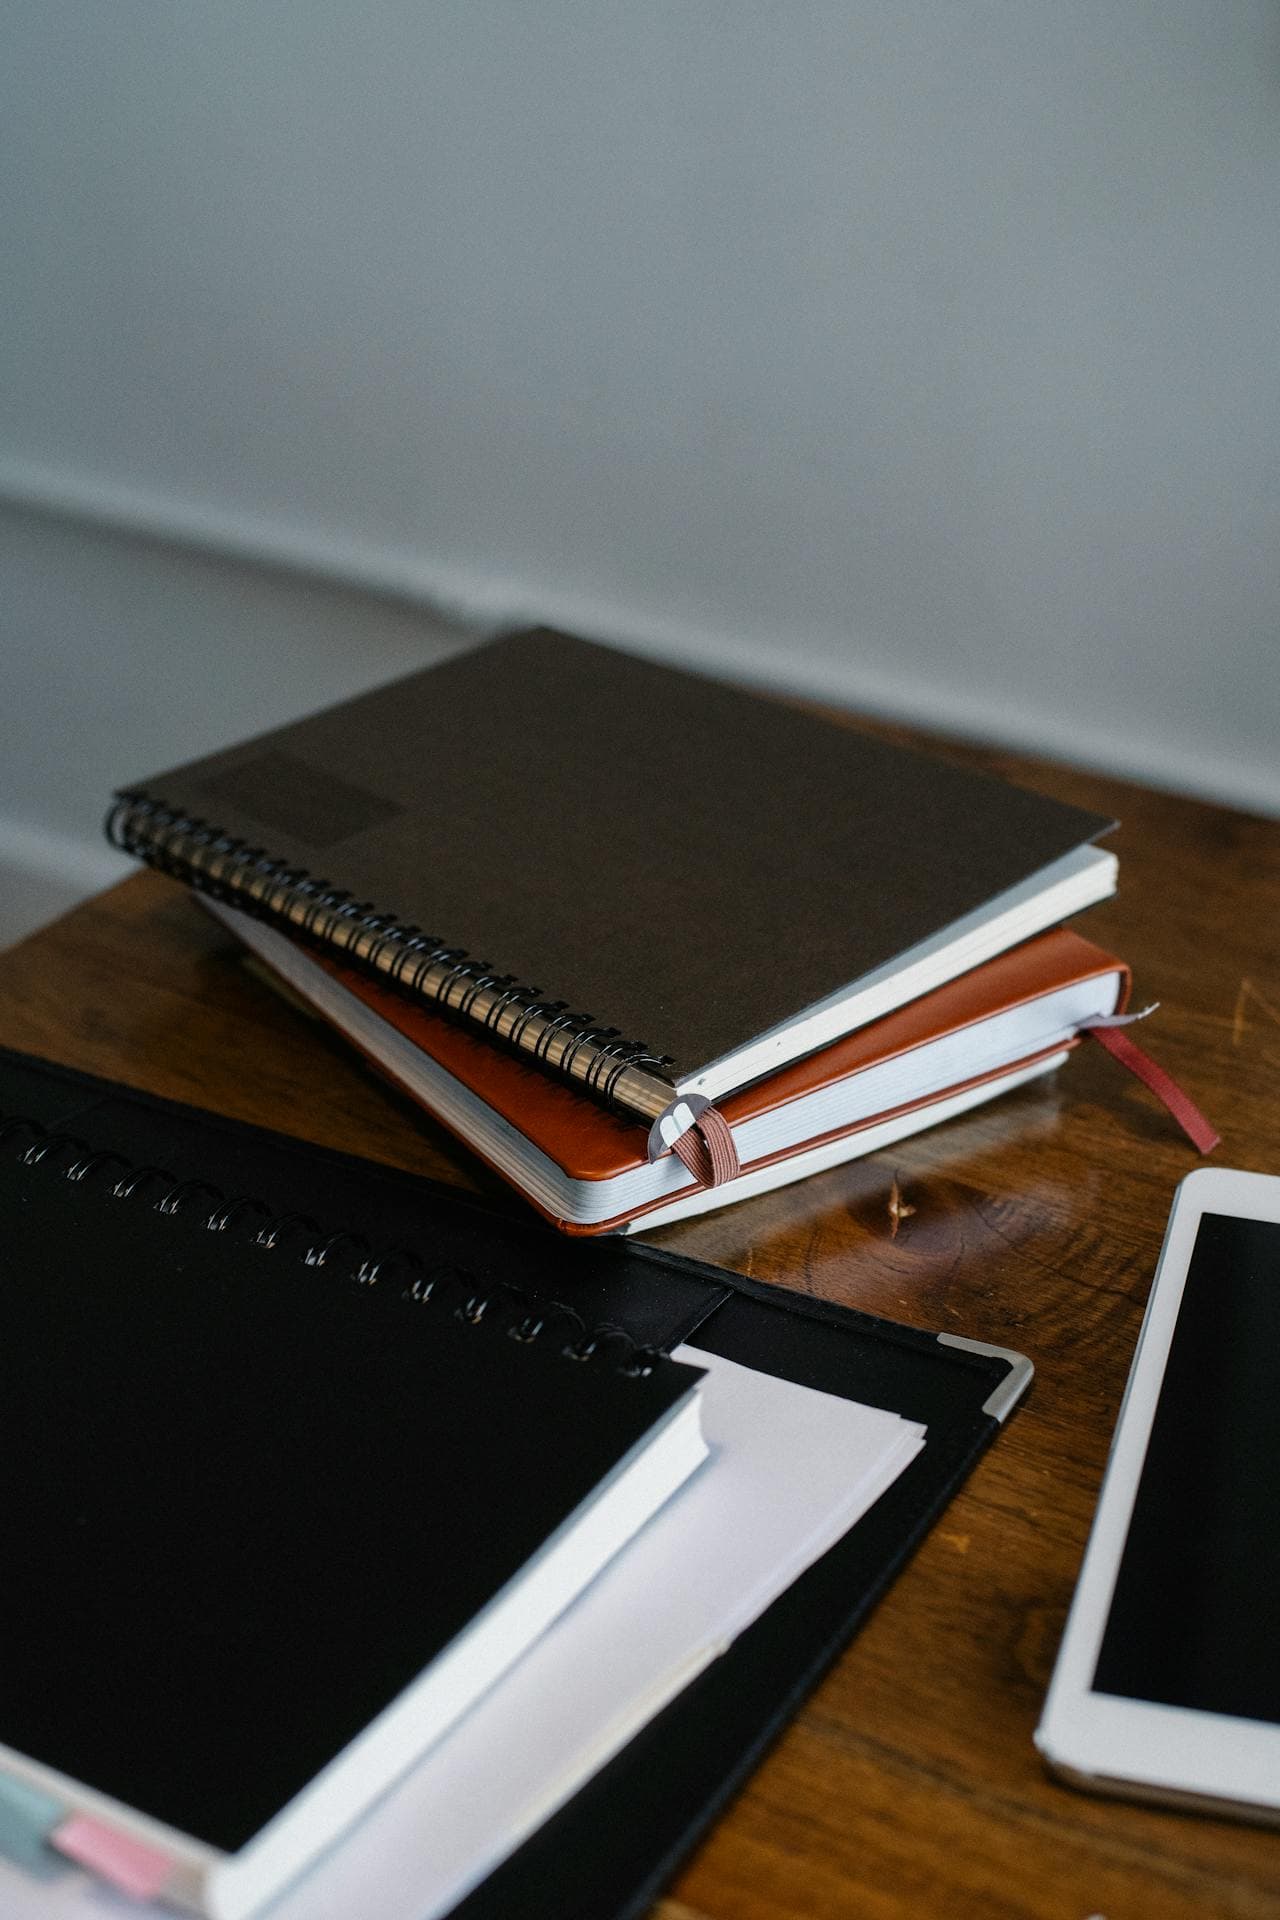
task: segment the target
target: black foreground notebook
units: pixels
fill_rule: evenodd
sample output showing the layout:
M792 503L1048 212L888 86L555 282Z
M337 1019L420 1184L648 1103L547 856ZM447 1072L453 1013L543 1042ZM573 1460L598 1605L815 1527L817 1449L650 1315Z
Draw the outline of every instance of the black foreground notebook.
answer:
M539 630L504 637L307 718L123 787L107 828L116 845L466 1019L639 1118L681 1125L675 1097L714 1100L886 1012L1111 892L1116 861L1086 844L1111 824L1101 817L758 695L564 634Z
M58 1186L92 1155L113 1155L130 1195L170 1231L186 1197L201 1215L266 1230L295 1271L272 1284L311 1300L319 1276L305 1268L300 1252L324 1245L335 1273L379 1258L422 1263L469 1297L504 1298L515 1323L555 1323L558 1346L596 1342L622 1363L683 1343L825 1391L891 1409L928 1426L926 1447L866 1517L533 1836L453 1910L458 1920L633 1920L643 1913L886 1587L1025 1389L1031 1369L1020 1356L946 1336L934 1336L786 1292L634 1242L570 1242L535 1224L489 1210L445 1187L16 1054L0 1052L0 1141L29 1147ZM280 1390L288 1388L286 1343Z
M347 1241L314 1243L309 1256L241 1208L222 1215L204 1184L167 1197L109 1153L77 1157L18 1124L0 1140L0 1614L0 1765L66 1799L67 1814L101 1812L96 1794L118 1804L114 1827L146 1844L164 1824L165 1890L225 1919L257 1908L319 1853L499 1678L708 1456L698 1426L698 1369L631 1349L576 1359L439 1262L367 1257Z

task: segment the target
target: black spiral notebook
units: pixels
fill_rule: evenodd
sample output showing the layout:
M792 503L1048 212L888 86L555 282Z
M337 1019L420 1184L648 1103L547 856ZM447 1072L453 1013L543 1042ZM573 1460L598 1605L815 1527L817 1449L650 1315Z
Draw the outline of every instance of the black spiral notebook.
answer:
M665 1418L687 1392L689 1370L660 1357L678 1344L845 1398L895 1410L928 1426L927 1445L865 1517L685 1690L454 1909L458 1920L496 1920L518 1912L528 1920L631 1920L642 1913L879 1596L1017 1400L1031 1373L1021 1356L842 1310L633 1242L566 1243L553 1233L412 1177L15 1054L0 1053L0 1131L72 1208L80 1167L105 1164L128 1195L117 1216L149 1217L144 1233L176 1234L187 1250L197 1243L180 1224L185 1200L209 1245L226 1239L204 1229L219 1218L286 1254L281 1276L269 1282L282 1340L263 1343L263 1366L289 1389L289 1343L283 1334L302 1285L314 1299L316 1252L357 1293L371 1267L440 1275L462 1338L498 1302L504 1332L554 1333L546 1364L598 1382L602 1399L620 1366L627 1386L664 1401ZM329 1310L348 1332L359 1312L412 1311L357 1298L338 1285ZM582 1463L587 1486L598 1482L603 1460ZM8 1222L27 1205L18 1191L5 1202ZM0 1703L0 1742L15 1743ZM38 1240L43 1227L33 1218L22 1230ZM531 1471L537 1450L515 1455ZM565 1354L594 1356L576 1368ZM356 1360L367 1351L353 1334ZM613 1435L614 1459L626 1437Z
M107 829L120 848L459 1019L650 1126L655 1157L713 1102L937 986L1113 891L1115 857L1087 844L1110 824L1102 817L871 736L792 706L565 634L538 630L503 637L249 741L136 781L119 793Z

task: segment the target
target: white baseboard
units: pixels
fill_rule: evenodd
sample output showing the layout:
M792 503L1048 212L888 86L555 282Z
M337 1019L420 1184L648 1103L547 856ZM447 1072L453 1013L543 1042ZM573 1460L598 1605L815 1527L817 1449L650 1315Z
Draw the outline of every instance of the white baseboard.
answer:
M147 492L82 472L0 457L0 508L151 542L160 547L213 556L228 565L255 568L402 603L461 634L543 622L744 681L949 734L1033 753L1272 815L1280 815L1280 780L1268 734L1265 752L1234 754L1231 730L1207 738L1178 711L1139 730L1104 710L1065 710L1049 691L1037 696L1034 680L1023 680L1021 694L1004 684L993 702L993 672L976 672L967 683L942 678L904 652L902 669L891 672L858 656L856 633L809 632L804 645L794 636L751 635L670 618L661 611L444 564L419 550Z

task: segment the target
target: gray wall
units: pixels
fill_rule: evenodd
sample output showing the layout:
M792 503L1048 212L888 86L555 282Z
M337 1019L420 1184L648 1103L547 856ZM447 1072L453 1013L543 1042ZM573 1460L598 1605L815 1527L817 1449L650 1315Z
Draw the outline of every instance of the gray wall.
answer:
M7 9L0 35L4 321L0 345L0 482L18 591L7 594L3 703L23 737L0 767L0 852L80 886L96 828L66 783L109 782L255 724L267 685L274 718L431 652L441 625L414 626L412 602L466 629L530 615L955 730L1017 741L1280 812L1280 353L1280 26L1274 5L1234 0L938 0L614 5L563 0L226 0L214 7L135 0L45 0Z

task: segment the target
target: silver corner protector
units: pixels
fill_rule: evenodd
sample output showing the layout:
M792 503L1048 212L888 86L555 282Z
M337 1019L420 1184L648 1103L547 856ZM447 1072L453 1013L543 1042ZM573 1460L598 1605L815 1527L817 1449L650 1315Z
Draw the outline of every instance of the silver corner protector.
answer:
M936 1336L939 1343L986 1357L1001 1359L1009 1362L1009 1372L983 1404L982 1411L1002 1423L1025 1392L1034 1374L1033 1364L1026 1356L1014 1350L940 1331Z

